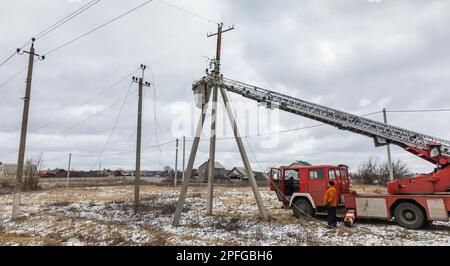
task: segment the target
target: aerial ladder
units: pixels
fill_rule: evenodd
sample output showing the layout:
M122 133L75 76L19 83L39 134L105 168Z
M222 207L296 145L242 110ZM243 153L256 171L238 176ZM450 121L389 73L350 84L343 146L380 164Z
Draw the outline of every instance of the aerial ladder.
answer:
M253 100L271 109L277 108L284 111L308 118L348 131L369 137L373 139L376 147L392 144L399 146L405 150L437 166L432 174L421 174L411 178L406 178L396 179L388 183L388 192L391 194L429 194L450 192L450 141L439 138L426 135L377 121L324 106L255 86L223 77L212 72L207 71L207 75L200 80L194 83L193 88L196 94L203 94L213 87L219 87L231 92Z

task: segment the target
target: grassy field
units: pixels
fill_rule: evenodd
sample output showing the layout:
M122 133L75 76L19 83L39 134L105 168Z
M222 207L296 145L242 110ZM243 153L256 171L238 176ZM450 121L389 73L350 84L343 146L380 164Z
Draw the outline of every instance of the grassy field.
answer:
M273 192L267 187L260 188L263 201L271 216L270 222L261 220L251 189L247 187L216 186L213 216L206 216L206 186L194 186L190 188L181 221L181 226L175 228L171 225L180 189L162 185L142 185L141 190L142 205L136 214L133 210L133 185L119 183L112 185L83 186L68 188L53 186L45 186L39 191L23 193L22 202L22 217L16 221L10 221L12 194L0 195L0 245L450 245L450 222L437 222L432 227L418 231L404 229L390 222L376 221L358 221L353 228L346 228L340 223L338 229L327 229L324 217L297 219L293 216L291 210L282 209ZM366 193L380 189L376 187L355 187L356 190Z

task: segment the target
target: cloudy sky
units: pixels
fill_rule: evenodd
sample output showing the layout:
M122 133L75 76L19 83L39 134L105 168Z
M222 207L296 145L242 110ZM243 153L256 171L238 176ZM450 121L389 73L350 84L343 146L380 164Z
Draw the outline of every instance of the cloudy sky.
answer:
M27 158L43 153L46 167L67 167L68 153L73 153L73 167L78 169L103 168L133 168L137 104L137 85L131 85L131 73L143 63L151 67L145 76L155 87L145 89L142 164L144 169L161 169L166 165L174 166L175 150L174 138L187 135L186 157L191 147L192 129L198 117L191 88L192 83L203 76L208 60L215 55L215 40L206 38L206 33L215 31L218 26L211 21L220 21L237 28L224 36L222 70L227 77L356 114L365 114L383 110L401 110L449 108L448 85L450 81L450 16L450 1L390 0L371 1L365 0L287 0L283 1L253 0L166 0L170 3L196 14L192 15L156 0L142 8L67 46L48 55L45 61L35 63L27 151ZM295 160L305 160L315 164L348 164L355 170L361 161L371 156L386 157L385 148L374 148L372 139L326 126L258 137L254 133L269 133L313 125L318 122L286 113L271 112L235 94L232 98L243 135L251 135L245 143L255 169L287 164ZM5 59L24 43L41 31L90 1L84 0L2 1L0 12L0 60ZM144 2L144 0L102 0L91 8L36 42L36 53L44 54ZM0 161L15 162L17 157L26 71L0 88ZM391 124L450 140L450 125L447 112L389 113L388 118ZM219 107L219 138L226 138L217 142L217 160L229 168L242 165L236 145L224 131L227 125L222 103ZM430 171L433 166L394 146L393 157L407 162L412 172ZM0 69L0 85L27 65L27 55L17 55ZM200 165L208 156L208 141L205 133L195 165ZM369 117L381 121L381 113ZM181 120L186 129L182 132L178 129ZM112 132L112 136L101 157L99 157Z

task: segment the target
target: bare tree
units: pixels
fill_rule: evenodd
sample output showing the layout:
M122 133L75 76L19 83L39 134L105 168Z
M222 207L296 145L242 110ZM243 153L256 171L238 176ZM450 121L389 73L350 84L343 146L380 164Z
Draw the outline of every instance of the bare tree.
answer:
M403 161L399 159L392 163L393 173L395 179L406 177L409 172L409 170L407 164ZM383 161L381 165L380 166L380 173L384 178L388 180L389 176L389 166L387 161Z
M44 155L40 154L36 156L31 158L27 158L24 168L24 180L23 189L24 191L28 191L35 190L39 188L39 170L42 169L43 163L43 156Z
M389 180L389 167L387 161L382 161L376 157L370 157L359 165L357 172L351 175L352 179L355 183L367 184L372 185L376 184L381 185L386 185ZM393 162L394 178L401 178L406 176L409 171L406 163L399 159L397 161Z

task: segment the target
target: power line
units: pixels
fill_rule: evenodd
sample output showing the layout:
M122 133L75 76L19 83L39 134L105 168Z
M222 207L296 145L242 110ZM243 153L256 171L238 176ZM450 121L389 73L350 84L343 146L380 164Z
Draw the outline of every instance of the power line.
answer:
M111 89L115 87L127 79L137 71L137 69L132 72L128 74L110 86L107 87L94 96L90 98L85 101L77 108L71 111L67 111L56 118L40 126L36 129L31 132L36 132L54 123L64 117L68 115L68 114L81 109L82 108L88 103L102 95Z
M169 141L155 145L148 146L143 148L142 151L145 151L151 149L156 148L170 144L174 143L177 140L173 140ZM123 155L133 153L136 151L134 150L130 150L128 151L121 152L107 153L103 154L103 157L115 156L119 155ZM99 155L87 154L73 154L80 157L95 157Z
M450 110L450 108L445 108L441 109L421 109L403 110L387 110L388 113L412 113L429 112L449 112Z
M83 120L77 123L64 131L63 132L63 133L68 132L82 124L91 119L97 116L103 112L111 108L119 103L124 99L122 98L117 101L116 101L107 107L97 112ZM135 93L137 92L132 92L131 95Z
M46 142L59 136L60 135L65 136L73 129L86 122L99 115L103 112L110 109L111 108L119 103L123 100L122 96L120 99L112 103L112 104L88 117L74 124L60 133L59 135L53 135L37 143L38 144L40 144ZM10 154L6 154L3 156L8 156L14 153L8 153ZM136 93L134 92L129 95Z
M156 0L159 2L165 5L183 12L188 14L190 15L206 21L210 23L219 24L221 24L220 23L211 19L205 17L201 15L195 13L191 11L168 2L161 0Z
M42 38L58 28L62 26L68 22L88 9L93 6L100 2L102 0L93 0L88 3L75 11L71 13L57 22L48 27L37 34L35 36L35 40L41 39ZM15 52L12 54L5 60L0 64L0 68L13 58L17 53ZM19 48L22 49L33 41L30 39Z
M92 167L93 170L94 168L99 160L100 160L107 147L108 146L113 135L117 126L122 113L127 99L130 94L130 90L132 85L132 82L130 82L130 85L127 91L125 98L124 98L120 109L116 119L109 136L98 157L94 163L94 164Z
M0 64L0 68L13 58L17 53L15 52L12 54Z
M153 73L150 68L150 72L152 77L153 95L153 105L154 123L154 130L156 142L156 144L159 144L158 135L158 131L157 129L161 130L161 128L159 126L159 122L157 116L157 105L156 107L157 101L157 96L156 91L157 89L155 83L155 79ZM159 151L161 154L161 150L159 147Z
M75 11L66 16L54 24L43 30L36 35L35 36L36 40L40 39L47 35L58 28L62 26L85 11L97 4L102 0L92 0L86 4Z
M127 15L148 4L154 0L149 0L124 13L112 19L101 25L96 27L89 31L65 43L55 48L44 54L44 55L48 55L57 51L58 50L63 48L80 39L104 27L113 22L114 22Z
M56 118L40 126L36 129L35 129L29 132L31 133L35 133L44 128L52 124L71 113L75 111L79 110L83 107L88 103L97 98L111 89L115 87L121 83L125 80L129 78L129 76L133 75L138 69L135 70L110 86L107 87L101 91L96 95L95 96L90 98L85 101L77 108L71 111L68 111L64 113ZM54 136L44 140L47 141L51 139L55 137ZM100 112L101 112L109 108L109 107L99 111ZM6 155L9 155L13 153L10 153ZM38 142L41 143L43 142Z
M20 70L12 76L7 80L1 84L0 83L0 88L6 85L13 80L19 75L25 71L26 69L27 71L27 66L26 66Z
M249 135L243 136L240 138L252 138L257 137L268 136L282 133L286 133L304 130L319 127L325 126L328 124L321 123L319 124L318 124L307 126L277 131L259 134ZM382 111L376 111L378 112L374 112L362 115L360 116L366 117L364 116L369 116L377 114L382 113ZM228 140L234 139L234 137L224 137L222 138L218 138L215 140L219 141ZM209 139L201 139L201 141L209 141ZM186 139L186 141L193 141L193 139Z

